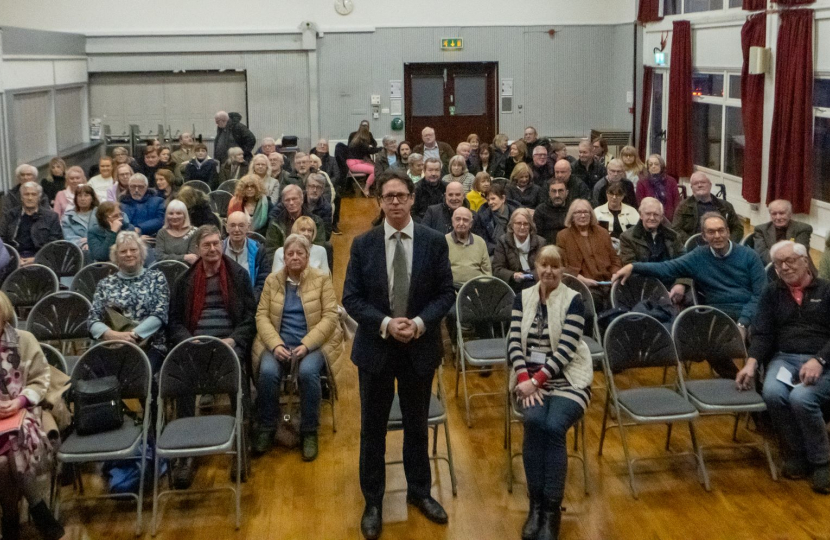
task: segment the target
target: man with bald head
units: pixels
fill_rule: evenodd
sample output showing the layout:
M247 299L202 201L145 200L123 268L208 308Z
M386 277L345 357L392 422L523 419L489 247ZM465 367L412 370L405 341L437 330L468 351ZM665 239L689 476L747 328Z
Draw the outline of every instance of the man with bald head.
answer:
M594 157L593 149L590 141L584 139L580 141L578 148L579 157L577 161L573 163L572 170L572 175L581 180L587 185L589 189L593 189L594 185L601 179L606 176L606 172L605 165Z
M584 181L572 175L572 168L569 162L564 159L559 159L554 166L554 176L556 179L564 182L568 192L567 206L576 199L582 199L591 200L591 191Z
M214 158L222 164L227 160L227 153L229 148L236 146L240 147L243 151L246 162L250 162L253 156L253 151L256 145L256 138L247 126L241 122L242 116L236 112L228 113L224 111L218 111L215 116L215 122L217 126L217 133L214 142Z
M443 202L429 206L420 223L442 234L447 234L453 229L452 218L454 211L463 206L469 206L464 191L463 186L460 182L452 181L447 184L445 189Z
M248 271L257 301L258 303L266 278L271 270L271 260L266 255L266 248L259 242L247 237L250 227L251 218L244 212L236 211L228 216L225 228L228 236L223 242L223 253L238 264Z
M753 247L765 264L771 263L770 249L775 243L787 240L803 245L809 254L811 234L813 230L810 225L792 219L792 204L788 201L779 199L769 203L768 208L771 221L756 226L753 236Z
M723 216L728 226L730 237L733 242L740 242L744 235L743 224L731 203L715 197L711 193L712 183L705 173L699 171L692 174L690 182L693 197L688 197L681 202L675 210L672 227L679 235L681 241L685 243L690 236L702 232L700 218L708 212L717 212Z
M486 243L483 238L471 232L473 214L467 207L457 207L452 215L452 230L445 236L449 247L449 257L454 283L462 284L470 280L483 275L492 275L491 265Z
M425 127L422 131L422 143L413 148L413 152L423 155L425 159L432 158L439 159L442 165L442 170L441 175L448 174L448 164L450 159L455 156L455 153L450 145L444 142L437 141L435 131L432 127Z

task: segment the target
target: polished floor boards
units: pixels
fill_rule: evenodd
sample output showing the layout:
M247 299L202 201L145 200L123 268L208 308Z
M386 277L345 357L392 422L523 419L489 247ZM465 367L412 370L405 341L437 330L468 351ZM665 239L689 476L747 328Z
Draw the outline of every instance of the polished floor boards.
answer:
M586 419L591 494L587 497L582 494L582 470L578 461L570 461L561 539L657 540L680 539L733 540L830 539L830 497L815 495L804 481L772 480L763 458L755 452L711 450L706 455L712 486L710 494L698 483L694 463L690 456L667 461L643 461L636 466L640 500L632 499L618 431L608 431L603 458L596 457L605 395L598 388ZM311 463L302 462L298 451L279 448L254 461L252 477L243 487L243 526L238 532L234 530L232 499L226 492L165 500L158 538L163 540L206 539L358 539L363 504L358 479L359 413L356 369L345 358L337 407L338 432L332 434L330 410L324 405L321 418L319 459ZM388 466L387 495L384 504L384 539L517 539L528 506L520 457L512 462L518 481L512 494L507 492L505 452L503 448L503 404L497 399L484 398L474 404L473 428L465 426L463 399L454 395L455 371L448 361L443 374L449 397L450 430L458 480L458 496L453 498L446 463L433 473L433 495L444 504L451 519L447 526L433 525L405 503L405 483L401 466ZM65 504L62 515L72 539L128 539L133 537L134 504L100 501L91 504ZM340 296L351 238L365 230L378 211L373 201L347 198L343 204L342 236L335 236L335 284ZM665 426L630 429L629 443L634 456L664 455ZM730 441L732 422L730 418L708 418L698 422L700 443L708 445ZM198 471L197 486L219 486L228 481L228 458L209 459ZM690 449L688 430L680 424L673 430L672 453ZM504 381L500 374L489 378L471 377L471 385L478 389L503 389ZM403 435L399 431L388 436L388 459L399 459ZM149 538L150 495L146 497L144 538ZM515 452L520 448L521 426L513 427ZM97 490L93 477L87 477L87 491ZM647 374L649 382L659 381L661 371ZM443 432L439 430L439 452L445 451ZM757 440L755 433L741 432L742 439ZM695 367L694 374L703 377L707 370Z

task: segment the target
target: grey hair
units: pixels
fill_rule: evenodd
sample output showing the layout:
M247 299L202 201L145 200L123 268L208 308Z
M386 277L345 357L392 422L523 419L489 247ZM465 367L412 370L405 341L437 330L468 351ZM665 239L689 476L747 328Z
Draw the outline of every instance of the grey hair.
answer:
M312 180L316 182L321 186L325 188L327 183L325 178L322 174L318 173L311 173L306 179L306 185Z
M393 142L397 143L397 137L393 135L387 135L382 138L382 145L384 146L389 143Z
M165 211L164 226L166 229L169 225L168 220L168 216L171 211L179 211L183 213L184 217L184 223L185 227L189 229L191 226L191 222L189 217L189 213L186 205L181 200L175 199L170 201Z
M283 253L287 252L289 248L292 244L300 244L309 256L311 249L311 245L308 239L304 235L296 233L288 235L283 245Z
M150 185L146 176L140 173L136 173L131 176L129 181L138 180L139 180L146 186Z
M767 205L768 209L774 204L783 204L785 207L788 214L792 215L793 211L792 203L789 201L785 199L776 199Z
M38 173L37 168L31 165L27 164L22 164L15 169L15 175L18 179L22 173L27 170L36 177Z
M786 247L791 247L794 253L799 256L807 258L808 256L807 248L802 244L797 243L790 240L785 240L775 243L770 249L770 258L774 259L777 252Z
M661 214L665 213L663 204L657 199L653 197L646 197L642 199L639 208L640 213L643 211L643 207L647 205L647 204L654 205L656 204L660 209Z
M41 185L34 181L28 181L21 185L20 189L21 193L24 188L30 189L33 188L37 191L39 195L43 193L43 189Z
M281 196L281 199L284 199L285 195L290 192L296 190L302 198L303 194L302 189L298 186L295 184L289 184L283 188Z
M266 137L262 139L261 144L262 145L271 144L275 145L276 144L276 140L274 138L270 137Z
M612 165L613 164L618 166L624 170L625 170L625 166L622 160L618 158L614 158L609 161L608 166Z
M408 163L412 163L413 159L415 161L423 161L425 157L421 154L412 152L409 156L408 159Z
M140 236L135 231L122 231L117 234L114 244L110 247L109 255L110 261L118 267L118 260L117 253L118 247L128 242L135 242L138 248L141 266L143 266L147 256L147 247L141 240Z
M723 215L718 212L712 211L705 213L700 219L700 228L703 232L705 222L710 219L720 219L726 228L728 229L729 225L726 219Z

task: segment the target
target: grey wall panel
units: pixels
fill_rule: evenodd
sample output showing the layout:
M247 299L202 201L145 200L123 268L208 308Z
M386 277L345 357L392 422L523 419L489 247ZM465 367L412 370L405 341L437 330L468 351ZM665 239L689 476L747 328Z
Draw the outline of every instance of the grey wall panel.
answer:
M82 56L86 54L86 36L79 34L47 31L16 27L2 26L2 50L5 55L58 55L62 56L73 55Z

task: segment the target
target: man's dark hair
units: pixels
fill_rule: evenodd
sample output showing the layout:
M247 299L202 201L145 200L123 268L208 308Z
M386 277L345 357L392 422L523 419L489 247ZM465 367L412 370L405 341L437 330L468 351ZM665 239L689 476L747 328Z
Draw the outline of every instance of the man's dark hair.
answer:
M608 195L612 195L625 196L625 190L621 182L612 182L607 185L606 192Z
M201 225L197 230L195 234L196 245L199 246L204 238L214 234L219 235L221 240L221 234L218 228L214 225Z
M548 188L550 191L550 187L555 184L561 184L566 187L565 188L567 192L567 182L568 181L554 177L549 181Z
M409 194L413 194L415 190L415 185L411 178L403 171L395 170L390 169L382 173L378 178L376 183L377 195L379 198L383 192L383 186L388 182L394 180L402 182L407 188Z
M493 183L489 192L489 195L495 195L501 198L506 198L506 193L505 186L500 183Z

